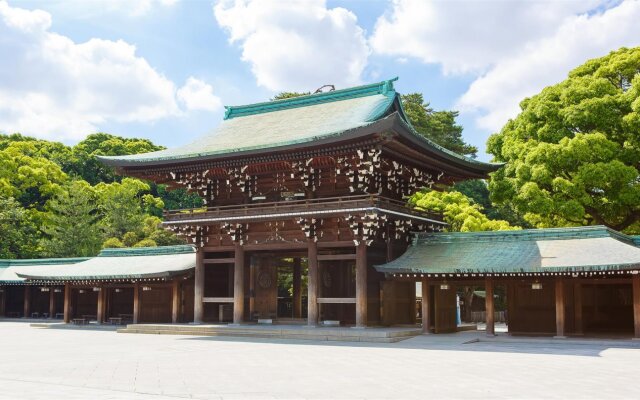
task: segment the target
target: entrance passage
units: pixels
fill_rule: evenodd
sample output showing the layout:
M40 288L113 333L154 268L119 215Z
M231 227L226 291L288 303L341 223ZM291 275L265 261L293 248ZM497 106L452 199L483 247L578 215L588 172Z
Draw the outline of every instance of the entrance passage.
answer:
M256 320L264 319L295 320L302 320L307 317L307 262L306 258L281 254L265 254L255 253L251 258L249 281L252 295L249 304L251 319Z
M307 317L307 270L307 258L283 258L278 260L277 273L277 280L278 284L277 291L277 319L302 319Z

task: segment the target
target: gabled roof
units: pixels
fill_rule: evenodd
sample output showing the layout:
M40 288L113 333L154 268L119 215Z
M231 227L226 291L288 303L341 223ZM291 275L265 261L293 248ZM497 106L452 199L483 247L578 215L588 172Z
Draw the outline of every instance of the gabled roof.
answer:
M24 278L22 278L17 274L23 271L33 270L34 268L43 269L53 266L70 265L84 261L89 260L89 258L51 258L47 259L4 259L0 260L0 284L19 284L24 282Z
M68 265L52 265L47 267L33 268L24 267L17 272L18 276L29 280L42 281L75 281L98 280L168 278L176 275L180 275L195 267L196 260L194 247L186 245L139 248L107 249L102 250L98 256L76 264Z
M402 109L399 96L392 85L397 78L378 83L281 100L227 108L224 120L216 130L190 144L176 148L142 154L123 156L98 156L104 164L121 167L134 167L155 166L213 159L232 156L236 157L262 152L274 152L294 147L317 146L329 141L347 140L375 133L380 133L394 121L401 120L407 134L414 137L417 147L435 153L449 161L463 166L472 165L477 169L489 172L499 168L501 164L484 163L452 152L443 148L419 135L414 131Z
M404 255L389 263L375 267L379 272L392 273L448 274L471 273L532 273L606 271L640 269L640 249L631 237L602 226L588 226L588 227L541 229L513 231L454 233L427 233L417 234L412 245Z

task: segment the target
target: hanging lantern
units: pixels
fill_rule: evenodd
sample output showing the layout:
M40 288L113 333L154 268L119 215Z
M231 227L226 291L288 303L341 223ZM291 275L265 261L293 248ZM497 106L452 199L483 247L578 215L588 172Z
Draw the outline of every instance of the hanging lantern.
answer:
M121 293L122 291L122 289L118 288L117 287L114 291L116 292L114 293Z
M150 291L152 288L148 286L143 286L143 291Z
M445 282L440 285L440 289L443 290L448 290L450 289L450 285L449 284Z
M51 290L47 287L42 287L40 288L41 292L48 292Z
M542 283L536 280L533 284L532 282L531 289L534 290L541 290L542 288Z
M98 292L102 289L99 287L93 287L93 291L96 292Z

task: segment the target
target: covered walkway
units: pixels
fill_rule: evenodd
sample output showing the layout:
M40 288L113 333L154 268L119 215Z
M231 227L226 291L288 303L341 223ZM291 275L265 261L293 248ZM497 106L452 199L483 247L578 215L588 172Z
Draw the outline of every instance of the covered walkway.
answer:
M450 332L456 329L456 286L483 286L485 290L485 303L488 336L494 334L495 289L498 285L505 289L507 307L506 312L509 332L513 334L538 335L550 335L558 337L608 334L640 337L640 250L637 239L601 226L492 232L458 233L418 233L413 244L403 256L387 264L376 266L377 270L386 274L387 279L398 281L422 282L422 312L424 333Z

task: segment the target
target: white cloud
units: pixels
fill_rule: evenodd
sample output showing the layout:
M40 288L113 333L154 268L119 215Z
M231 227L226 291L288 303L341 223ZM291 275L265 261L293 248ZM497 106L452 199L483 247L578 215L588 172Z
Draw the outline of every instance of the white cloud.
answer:
M370 39L371 47L376 53L396 57L414 57L425 63L441 65L444 74L465 74L475 78L465 93L459 98L455 107L460 109L462 116L472 117L479 128L491 131L499 130L508 120L518 114L520 100L537 93L545 87L565 79L569 71L591 58L602 56L623 46L636 46L640 44L640 2L631 0L621 3L612 0L566 1L457 1L453 2L412 0L394 0L389 12L379 18Z
M395 56L414 57L426 63L440 63L445 74L458 73L481 72L503 57L511 54L523 44L555 30L560 23L566 18L592 9L598 2L594 0L552 1L450 1L394 0L390 11L377 20L370 42L374 51L380 54Z
M228 31L231 43L238 43L242 49L242 59L251 64L252 71L259 85L274 91L294 90L305 91L312 90L325 84L333 84L342 87L360 83L369 53L363 29L357 24L357 18L352 12L340 7L328 9L324 0L295 1L237 0L221 0L214 7L214 15L219 25Z
M165 117L183 115L176 101L176 85L153 68L144 58L136 56L136 47L123 41L92 39L82 43L76 43L69 38L50 31L52 21L49 13L39 10L32 11L11 7L4 1L0 1L0 54L4 55L0 67L0 130L7 133L16 132L57 140L72 140L82 138L106 122L151 122Z
M193 77L189 77L184 86L177 91L177 97L185 106L189 110L198 110L215 111L219 110L222 106L220 98L214 95L212 86L200 80Z
M526 97L536 94L544 87L564 80L570 70L582 64L588 59L599 57L621 47L632 47L640 45L640 1L627 1L615 7L598 14L575 16L567 19L547 37L527 43L512 55L499 61L484 75L473 82L467 91L459 100L457 106L463 111L477 111L479 116L475 123L481 128L493 131L499 130L509 118L515 117L519 111L519 102Z

